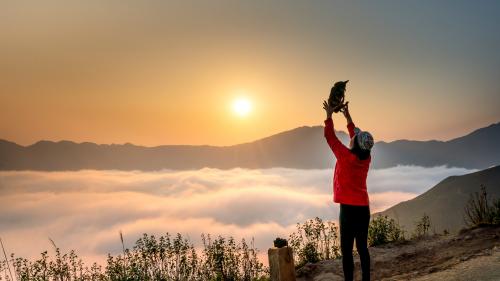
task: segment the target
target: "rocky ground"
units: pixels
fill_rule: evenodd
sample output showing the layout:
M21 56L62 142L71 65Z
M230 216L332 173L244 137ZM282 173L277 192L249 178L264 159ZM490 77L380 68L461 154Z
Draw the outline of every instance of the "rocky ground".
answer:
M484 227L466 230L456 235L435 235L416 240L401 242L370 248L371 262L371 274L372 280L414 280L421 281L438 280L442 281L455 280L500 280L500 226L498 227ZM332 281L343 280L341 259L318 262L314 264L307 264L297 270L297 281ZM361 280L360 273L359 259L355 256L355 280Z

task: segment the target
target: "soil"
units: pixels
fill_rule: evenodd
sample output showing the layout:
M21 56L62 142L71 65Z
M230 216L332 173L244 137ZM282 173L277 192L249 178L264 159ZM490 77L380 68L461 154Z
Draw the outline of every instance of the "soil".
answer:
M455 280L500 280L500 226L494 227L483 227L465 230L456 235L432 235L420 239L387 244L369 248L371 259L371 280L414 280L421 281L438 280L442 281ZM297 281L332 281L343 280L343 276L341 259L323 261L313 264L307 264L297 270ZM355 257L355 280L361 280L359 258Z

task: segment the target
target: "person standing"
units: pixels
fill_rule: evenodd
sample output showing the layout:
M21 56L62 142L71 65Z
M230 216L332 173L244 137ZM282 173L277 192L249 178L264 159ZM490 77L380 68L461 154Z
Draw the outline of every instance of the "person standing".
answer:
M371 160L371 150L374 144L373 136L368 132L361 130L355 126L350 115L347 103L341 111L344 115L347 121L347 128L349 133L350 141L349 148L342 144L335 133L332 117L334 110L325 100L323 106L326 112L326 120L324 120L324 136L336 159L333 180L333 201L340 204L339 222L340 230L340 242L341 246L342 262L345 280L349 281L353 280L354 270L354 263L352 254L354 241L356 241L356 248L360 258L362 273L362 281L370 281L370 257L367 244L368 236L368 229L370 218L369 197L368 197L366 181Z

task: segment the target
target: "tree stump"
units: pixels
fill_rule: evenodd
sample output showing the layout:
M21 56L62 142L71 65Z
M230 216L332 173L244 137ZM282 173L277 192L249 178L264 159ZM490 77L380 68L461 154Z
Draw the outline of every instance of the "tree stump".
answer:
M268 249L268 255L270 271L271 281L296 281L296 277L294 263L292 248L285 246L286 247L278 248L274 247Z

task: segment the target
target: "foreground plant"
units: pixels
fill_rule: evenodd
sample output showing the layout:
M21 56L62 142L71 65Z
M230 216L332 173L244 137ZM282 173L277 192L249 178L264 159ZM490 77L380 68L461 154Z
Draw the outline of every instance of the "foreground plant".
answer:
M386 216L377 216L370 221L368 232L368 242L370 246L375 246L384 244L392 242L401 241L405 239L404 232L402 228L397 224L395 220Z
M472 227L486 225L500 225L500 198L494 199L489 196L484 185L480 184L480 192L475 192L471 194L469 199L464 209L464 221L467 227Z
M289 236L289 244L293 249L295 261L295 264L298 268L308 262L316 262L322 260L334 259L340 256L340 253L338 228L333 221L324 221L318 217L313 218L315 219L306 220L303 224L297 223L297 231L293 233Z
M250 246L243 238L239 244L232 237L226 238L219 236L213 240L210 236L202 234L203 249L199 254L191 242L178 233L174 238L168 233L157 238L153 235L144 234L141 238L136 241L132 249L126 249L123 245L123 253L116 256L109 254L105 267L95 263L90 266L85 265L73 250L63 254L53 241L55 255L52 259L46 251L41 254L41 258L33 261L12 254L10 260L0 262L0 280L52 280L56 281L105 280L163 280L182 281L233 280L254 281L267 280L269 271L257 258L258 252L254 245L253 238ZM12 279L7 269L8 264L13 264L14 277Z

